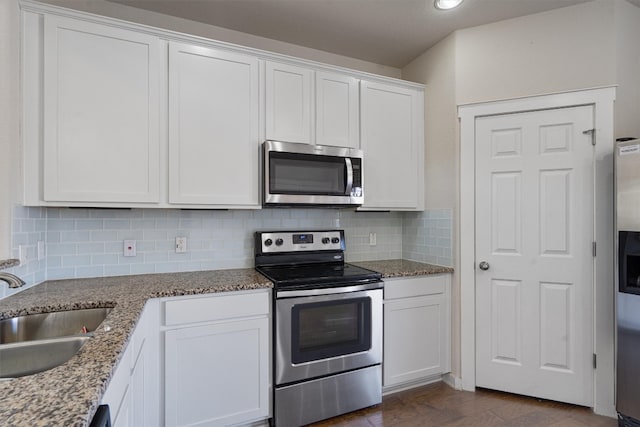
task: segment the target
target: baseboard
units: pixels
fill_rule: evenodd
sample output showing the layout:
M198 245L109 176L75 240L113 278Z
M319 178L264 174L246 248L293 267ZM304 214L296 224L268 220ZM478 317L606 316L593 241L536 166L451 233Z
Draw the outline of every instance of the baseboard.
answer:
M443 377L442 375L435 375L433 376L400 384L391 386L384 386L382 392L383 396L395 393L430 384L442 381Z
M442 376L442 381L446 383L448 385L456 390L462 390L462 381L460 377L455 376L451 373L447 373Z

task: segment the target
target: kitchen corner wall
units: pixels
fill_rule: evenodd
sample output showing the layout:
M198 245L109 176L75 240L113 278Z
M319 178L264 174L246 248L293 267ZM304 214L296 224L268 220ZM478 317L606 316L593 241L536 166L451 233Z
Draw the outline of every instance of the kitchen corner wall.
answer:
M46 280L46 258L39 260L37 258L37 245L38 241L45 242L46 238L47 218L47 212L45 208L16 206L12 210L11 258L20 259L20 246L23 250L23 254L24 264L4 270L7 272L16 275L25 281L26 285L20 288L15 289L11 289L6 286L4 282L0 282L0 298L11 295Z
M347 262L401 258L452 266L451 241L452 211L446 209L421 212L360 212L332 209L277 209L220 211L152 209L94 209L40 208L16 206L13 210L12 252L15 258L19 258L19 246L23 247L26 260L25 264L6 270L26 280L27 286L14 291L0 286L0 298L46 280L120 275L253 267L253 232L257 230L339 228L345 229L347 245ZM137 257L123 257L123 240L136 240ZM187 253L175 253L175 236L188 238ZM46 259L37 260L37 241L46 241ZM376 246L369 246L369 232L376 232Z
M452 245L453 213L452 209L434 209L421 212L408 212L404 214L403 223L402 250L403 254L403 258L416 261L447 266L453 266Z

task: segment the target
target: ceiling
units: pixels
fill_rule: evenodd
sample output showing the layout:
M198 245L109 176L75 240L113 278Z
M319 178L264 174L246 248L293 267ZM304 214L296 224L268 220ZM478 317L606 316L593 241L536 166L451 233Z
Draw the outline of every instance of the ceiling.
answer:
M455 30L582 3L590 0L465 0L458 9L438 12L433 6L433 0L107 0L114 2L230 29L380 64L400 68Z

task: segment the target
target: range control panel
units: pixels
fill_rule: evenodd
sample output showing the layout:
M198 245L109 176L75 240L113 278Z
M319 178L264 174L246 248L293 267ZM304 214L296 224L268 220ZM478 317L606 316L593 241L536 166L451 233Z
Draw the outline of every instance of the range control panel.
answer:
M320 231L314 231L294 232L288 231L284 232L280 231L270 232L257 232L256 237L262 253L297 252L309 251L336 250L345 250L344 234L344 230L324 230Z

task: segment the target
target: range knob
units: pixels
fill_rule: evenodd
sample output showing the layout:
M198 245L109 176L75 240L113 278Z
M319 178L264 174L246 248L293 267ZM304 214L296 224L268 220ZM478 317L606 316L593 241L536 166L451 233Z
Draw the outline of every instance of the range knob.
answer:
M332 243L336 244L340 242L340 238L337 237L333 237L331 240Z
M264 241L264 245L268 247L272 245L273 242L272 239L269 238Z
M330 238L326 237L322 238L322 243L324 244L328 244L330 242Z
M275 243L277 246L281 246L283 243L283 239L281 238L277 238L279 239L276 239Z

